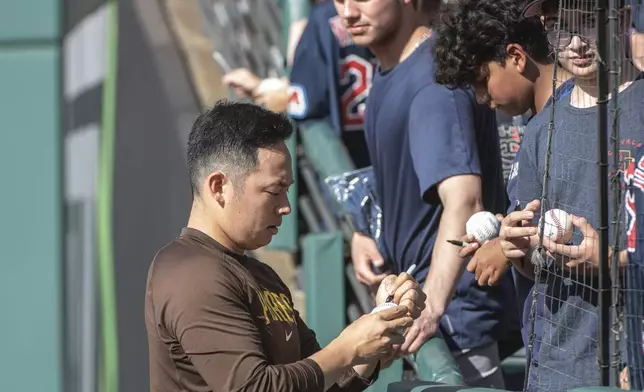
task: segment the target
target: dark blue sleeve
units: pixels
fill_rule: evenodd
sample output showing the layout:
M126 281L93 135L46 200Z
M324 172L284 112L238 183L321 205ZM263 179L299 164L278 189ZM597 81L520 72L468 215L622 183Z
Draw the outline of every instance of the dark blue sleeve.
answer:
M638 32L644 32L644 0L631 0L631 6L632 24Z
M524 132L524 137L515 163L516 177L515 176L516 185L514 189L511 201L515 207L517 202L524 206L533 200L540 199L542 191L542 181L543 175L539 168L537 159L539 152L539 138L541 134L537 126L533 126L529 122Z
M290 79L288 115L297 120L317 119L327 117L329 113L329 107L327 75L328 60L324 53L323 39L321 22L314 7L310 18L297 46L291 71Z
M471 174L480 175L481 171L476 141L474 118L474 97L468 90L460 89L451 90L444 86L436 84L432 84L419 91L412 102L409 115L408 133L410 148L414 169L419 181L421 196L426 200L436 200L437 196L436 187L440 182L453 176Z

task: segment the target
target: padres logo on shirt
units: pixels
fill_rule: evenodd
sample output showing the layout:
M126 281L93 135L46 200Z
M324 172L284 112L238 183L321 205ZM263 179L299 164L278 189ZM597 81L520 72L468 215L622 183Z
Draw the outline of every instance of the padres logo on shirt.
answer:
M257 292L259 298L262 305L264 317L263 318L267 326L273 321L287 322L290 323L295 323L295 316L294 311L287 296L282 293L276 293L263 289Z

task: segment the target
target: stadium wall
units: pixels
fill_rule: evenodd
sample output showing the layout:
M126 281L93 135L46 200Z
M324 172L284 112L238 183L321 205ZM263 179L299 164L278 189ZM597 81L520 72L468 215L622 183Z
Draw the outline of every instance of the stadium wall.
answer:
M0 243L2 247L0 281L0 308L2 312L0 334L4 337L3 354L0 360L0 391L46 391L57 392L62 390L61 311L61 168L59 143L60 123L60 4L59 0L0 1L0 116L2 127L0 142L0 177L2 181L0 196Z

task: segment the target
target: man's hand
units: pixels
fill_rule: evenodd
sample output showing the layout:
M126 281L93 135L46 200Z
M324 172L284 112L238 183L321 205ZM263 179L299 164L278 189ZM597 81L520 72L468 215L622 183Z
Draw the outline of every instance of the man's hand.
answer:
M491 240L483 245L479 245L471 235L466 235L462 240L471 244L461 249L458 255L462 258L472 257L466 268L470 272L474 274L477 281L480 286L486 285L491 286L497 284L499 280L507 271L511 265L505 256L501 247L501 238L496 238Z
M261 83L261 79L246 68L239 68L231 71L222 77L222 84L231 87L240 97L254 97L254 92Z
M393 296L392 303L404 306L409 310L409 315L414 319L418 318L425 307L426 294L422 290L417 281L407 273L404 272L399 275L390 275L385 278L380 285L376 297L376 303L379 305L385 302L387 297Z
M261 81L257 87L253 92L253 98L255 103L262 106L274 112L280 113L287 111L289 97L288 92L289 81L285 78L277 79L279 78L268 78Z
M375 240L361 233L354 233L351 245L351 256L357 279L364 284L370 286L379 285L386 276L386 274L374 274L372 270L373 266L380 267L384 266L384 260L377 248Z
M400 349L398 356L402 356L412 354L417 352L423 344L435 335L439 324L440 316L434 312L428 307L425 307L418 318L414 321L412 326L405 332L405 340Z
M540 207L540 200L534 200L527 205L523 211L516 211L509 214L502 220L501 225L499 238L502 251L506 258L510 260L519 261L523 260L531 251L532 247L538 243L537 228L532 222L536 212Z
M391 355L394 346L404 343L404 337L397 331L410 327L414 320L406 314L410 311L404 306L397 307L386 309L376 313L363 316L351 324L331 343L340 355L347 355L347 362L353 365L368 364L375 359L384 359Z
M572 215L570 215L572 224L580 230L584 238L579 245L575 245L559 244L544 236L543 243L543 247L559 262L568 268L574 268L578 267L594 269L599 266L599 251L598 234L588 222L584 218Z
M599 268L599 236L597 232L585 218L571 215L572 224L577 227L583 236L583 239L579 245L558 244L544 236L543 246L560 264L569 269L574 269L579 272L592 272ZM627 251L625 250L620 252L620 265L624 266L627 261ZM609 261L612 260L613 253L613 249L609 247Z

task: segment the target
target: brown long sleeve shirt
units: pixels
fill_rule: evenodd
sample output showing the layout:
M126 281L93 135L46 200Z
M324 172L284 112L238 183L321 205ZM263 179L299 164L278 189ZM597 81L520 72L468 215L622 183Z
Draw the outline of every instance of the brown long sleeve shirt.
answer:
M179 238L171 242L158 253L150 266L147 283L145 311L149 350L151 391L248 391L267 392L271 391L314 392L324 391L324 376L319 366L307 357L320 350L314 334L304 323L294 308L290 292L275 272L268 266L254 259L228 250L204 233L193 229L184 229ZM362 391L373 381L361 378L350 369L330 391Z

